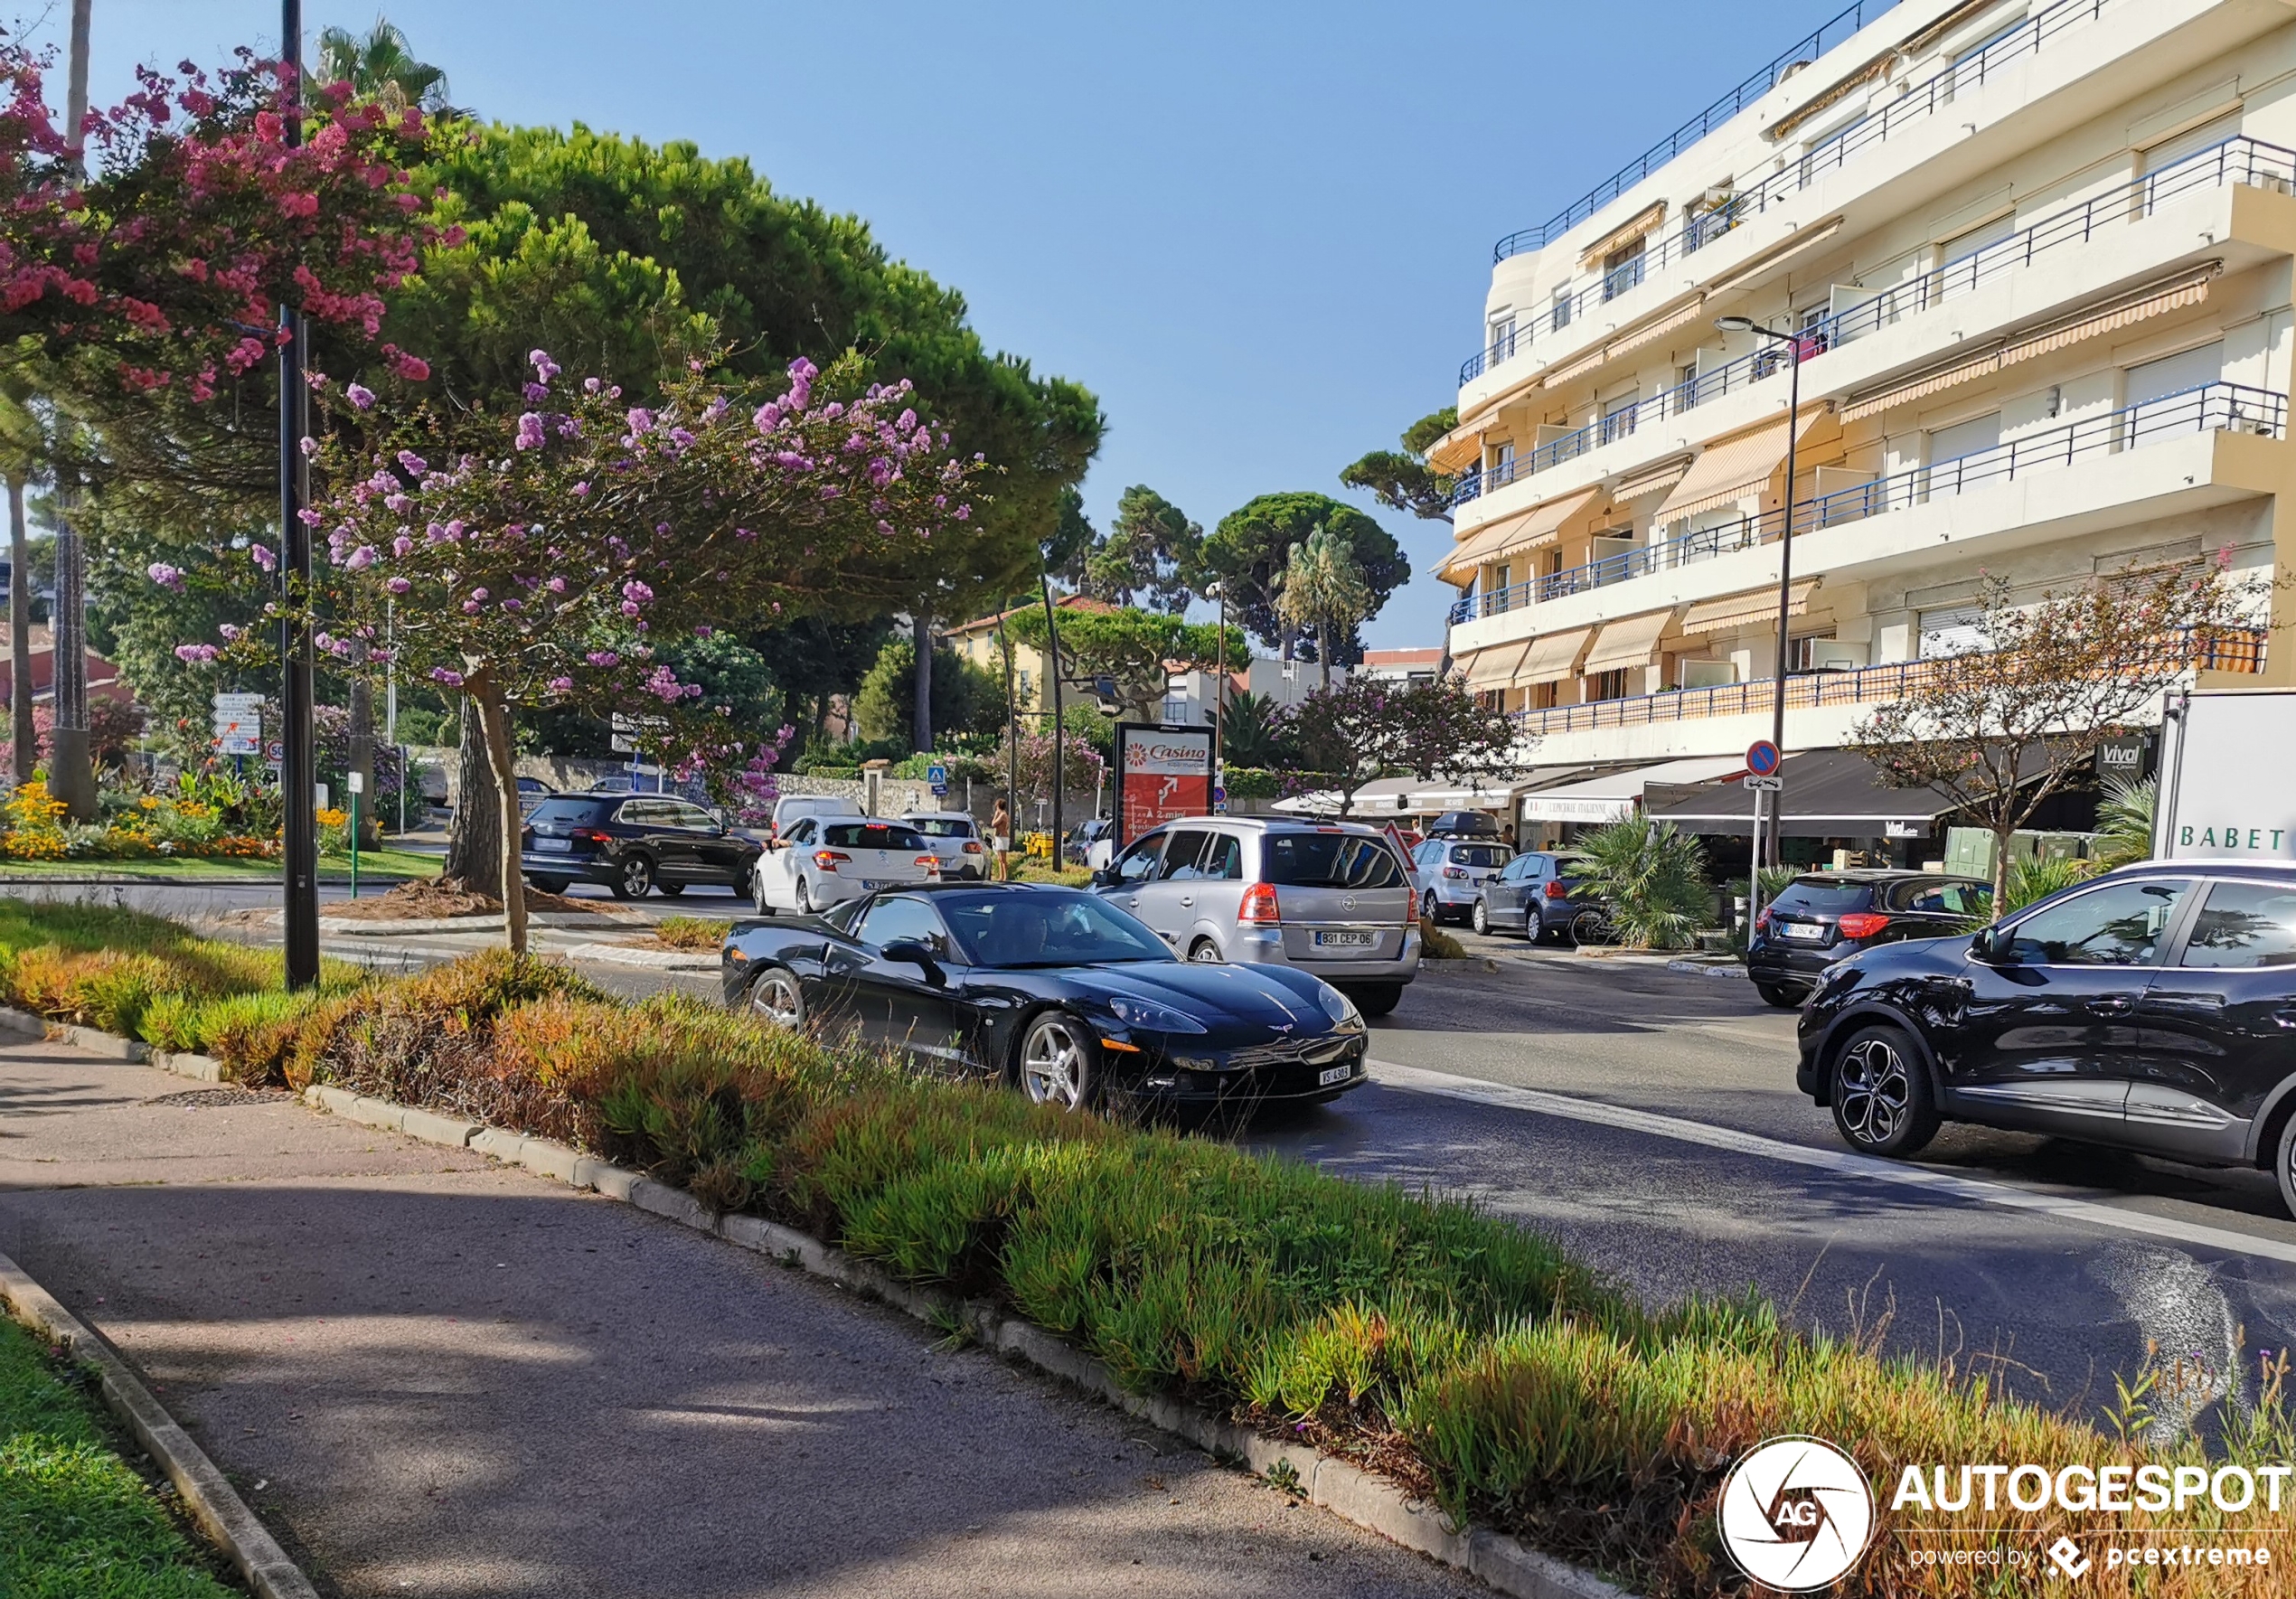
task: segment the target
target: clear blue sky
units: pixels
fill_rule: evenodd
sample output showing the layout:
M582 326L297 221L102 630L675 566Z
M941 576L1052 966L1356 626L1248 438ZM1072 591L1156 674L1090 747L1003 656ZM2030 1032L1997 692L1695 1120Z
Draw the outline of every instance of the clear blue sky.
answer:
M779 1L392 0L383 7L421 56L447 69L456 102L507 122L588 126L748 158L780 190L865 216L889 249L964 292L985 340L1092 388L1110 420L1105 447L1085 486L1090 514L1103 526L1127 484L1150 484L1208 528L1255 494L1298 488L1337 494L1339 468L1455 396L1454 371L1476 345L1493 239L1548 216L1842 5L1844 0L1670 0L1520 5L1201 3L783 4ZM256 0L94 0L93 99L115 104L137 62L218 61L237 43L276 49L280 11ZM1366 630L1374 646L1439 643L1450 588L1422 574ZM1447 528L1375 506L1424 575L1448 543ZM306 0L306 29L370 24L374 8ZM60 43L69 0L28 0L34 39Z

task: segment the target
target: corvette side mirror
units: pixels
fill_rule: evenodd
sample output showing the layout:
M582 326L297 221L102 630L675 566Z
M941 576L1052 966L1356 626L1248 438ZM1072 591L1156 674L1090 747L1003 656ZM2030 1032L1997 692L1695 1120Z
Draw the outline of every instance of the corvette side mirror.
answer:
M927 984L940 986L946 982L946 974L937 959L924 943L915 940L903 939L891 942L882 947L880 954L885 960L917 965Z

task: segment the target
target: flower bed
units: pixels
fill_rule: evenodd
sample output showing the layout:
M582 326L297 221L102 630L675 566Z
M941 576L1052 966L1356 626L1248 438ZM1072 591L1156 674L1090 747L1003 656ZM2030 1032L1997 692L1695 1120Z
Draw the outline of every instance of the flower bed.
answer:
M322 1082L574 1143L681 1186L714 1209L757 1213L806 1228L904 1278L993 1300L1087 1349L1134 1388L1181 1395L1378 1466L1465 1514L1661 1596L1739 1594L1746 1586L1715 1541L1714 1503L1729 1464L1757 1440L1792 1432L1833 1439L1850 1450L1881 1492L1881 1530L1846 1592L1955 1596L2041 1591L2040 1568L1905 1562L1900 1534L1954 1525L1949 1515L1886 1508L1907 1463L2021 1463L2186 1466L2288 1461L2291 1433L2274 1364L2256 1405L2221 1416L2216 1462L2197 1443L2141 1444L2142 1400L2123 1401L2126 1438L2001 1397L1990 1379L1793 1330L1758 1298L1646 1307L1544 1237L1453 1201L1349 1181L1291 1159L1249 1154L1220 1143L1033 1106L1013 1095L927 1081L682 996L618 1002L564 967L494 952L391 982L334 973L329 992L288 997L261 981L274 958L216 947L148 917L0 903L0 983L14 1002L79 1019L126 1014L152 1041L207 1049L245 1079ZM2067 1530L2187 1543L2257 1519L2202 1504L2177 1515L2037 1513L2011 1542L2037 1549ZM2099 1594L2266 1596L2285 1587L2274 1567L2106 1567L2089 1579ZM108 961L159 961L204 987L119 1004ZM108 927L135 955L88 948Z
M67 820L65 804L51 795L43 780L19 785L0 808L0 860L22 861L274 858L280 849L274 833L251 831L248 804L215 796L213 781L192 779L174 793L137 795L106 790L99 821L79 824Z

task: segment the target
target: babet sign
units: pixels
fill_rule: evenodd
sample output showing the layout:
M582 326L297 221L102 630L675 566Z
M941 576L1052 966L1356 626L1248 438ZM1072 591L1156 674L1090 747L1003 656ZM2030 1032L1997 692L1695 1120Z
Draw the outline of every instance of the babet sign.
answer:
M1212 810L1212 735L1209 729L1119 722L1115 729L1117 847L1175 818L1209 815Z

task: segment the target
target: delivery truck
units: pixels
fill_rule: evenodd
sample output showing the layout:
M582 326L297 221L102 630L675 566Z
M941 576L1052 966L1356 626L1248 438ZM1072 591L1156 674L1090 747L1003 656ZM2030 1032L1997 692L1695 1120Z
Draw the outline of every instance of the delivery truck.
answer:
M2153 853L2159 858L2296 861L2296 689L2237 689L2171 693L2164 710Z

